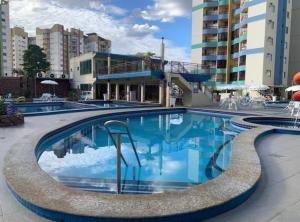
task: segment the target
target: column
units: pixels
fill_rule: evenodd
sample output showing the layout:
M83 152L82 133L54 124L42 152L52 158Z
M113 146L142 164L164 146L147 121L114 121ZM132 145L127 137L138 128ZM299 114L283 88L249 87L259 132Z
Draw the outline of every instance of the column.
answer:
M126 86L126 98L129 103L130 101L130 86L128 83Z
M111 86L110 82L107 82L107 96L108 98L106 99L110 100L111 98Z
M142 60L142 71L145 71L145 62L146 61Z
M119 83L116 83L115 86L115 91L116 95L115 96L116 100L119 100L120 98L119 87Z
M92 87L92 91L93 95L92 94L94 100L95 99L97 98L97 86L96 82L94 82Z
M169 76L169 74L167 78L166 89L166 97L165 95L166 99L166 107L170 107L171 106L170 101L170 97L172 84L171 79Z
M141 92L141 101L142 103L145 102L145 85L143 82L140 86Z
M162 105L164 104L164 96L165 98L164 93L165 88L164 85L164 81L160 81L159 86L159 104Z
M108 73L106 74L111 74L111 58L109 55L107 59L108 63L107 62Z

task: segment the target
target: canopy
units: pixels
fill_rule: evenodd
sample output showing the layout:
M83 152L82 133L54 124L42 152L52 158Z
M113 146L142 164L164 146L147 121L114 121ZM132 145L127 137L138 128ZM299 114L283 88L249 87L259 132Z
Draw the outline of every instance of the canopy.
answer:
M258 84L259 85L252 84L254 85L249 85L248 88L249 90L256 91L264 91L270 89L270 87L266 85L260 84L262 85Z
M296 85L294 86L289 87L284 91L288 92L291 92L300 91L300 85Z
M230 84L226 85L217 87L218 92L219 91L228 90L243 90L247 88L245 85L231 85Z
M55 81L51 80L45 80L41 82L41 84L50 85L57 85L59 84Z

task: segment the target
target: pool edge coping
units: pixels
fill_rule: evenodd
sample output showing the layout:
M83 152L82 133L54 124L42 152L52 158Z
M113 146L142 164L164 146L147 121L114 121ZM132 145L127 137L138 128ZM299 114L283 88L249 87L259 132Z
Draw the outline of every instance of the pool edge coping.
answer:
M45 132L35 135L32 142L23 144L22 148L14 146L5 158L5 163L4 172L8 185L12 191L24 205L30 208L38 214L48 218L52 216L56 213L68 214L77 217L87 216L86 217L107 219L110 221L124 219L135 219L148 218L149 220L160 217L171 219L180 215L189 216L193 216L203 219L213 216L211 211L216 211L216 215L235 207L245 201L255 190L261 176L261 167L259 159L255 149L255 141L265 133L273 130L273 127L262 127L260 126L237 136L233 141L232 148L232 156L230 168L224 173L218 177L206 183L187 190L179 191L171 191L160 194L144 195L129 195L127 194L119 196L115 195L76 190L65 186L57 182L49 176L38 166L35 154L35 148L45 135ZM77 202L80 197L84 199L88 197L95 203L95 195L101 201L106 201L110 202L119 201L123 203L130 202L130 208L126 204L124 209L120 209L116 212L110 210L117 208L108 209L100 213L98 208L93 210L89 209L83 210L84 205L89 205L85 202L81 204L75 203L70 207L70 201L74 200L69 196L71 195ZM51 192L56 195L47 196L37 195L36 191L40 189L45 194L43 184L51 184ZM24 160L30 171L26 173L34 174L34 178L39 178L39 180L26 179L24 175ZM57 205L57 200L63 197L68 199L66 206ZM127 111L121 110L115 110L113 114L120 114L138 112L135 110ZM176 207L170 203L177 199L179 196L181 203ZM91 118L103 117L100 115L82 118L79 123ZM43 215L39 209L48 211L50 215ZM58 128L61 130L69 128L69 124ZM22 172L11 169L17 165ZM160 108L153 111L156 112L160 110L171 110L169 109ZM26 182L28 189L24 189L24 178ZM140 112L150 111L143 107ZM240 144L243 144L243 151L241 152ZM146 209L149 211L142 211L141 206ZM190 108L178 108L188 110ZM78 123L70 123L72 126ZM188 208L183 204L185 203L189 206Z

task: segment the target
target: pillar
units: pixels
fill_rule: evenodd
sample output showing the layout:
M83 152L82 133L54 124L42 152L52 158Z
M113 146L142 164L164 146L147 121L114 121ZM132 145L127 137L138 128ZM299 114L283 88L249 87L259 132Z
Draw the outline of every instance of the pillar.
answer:
M107 66L108 70L107 68L108 71L108 74L111 74L111 58L112 57L108 56L107 61L108 61Z
M110 100L111 98L111 86L110 82L107 82L107 96L108 98L106 99Z
M130 101L130 86L128 83L126 86L126 98L129 103Z
M165 89L164 82L165 81L160 81L159 86L159 103L160 105L164 105L164 96L165 98L164 93Z
M145 85L143 82L140 86L141 92L141 101L142 103L145 102Z
M142 60L142 71L145 71L145 62L146 61Z
M118 100L120 99L119 87L119 83L116 83L115 86L115 90L116 96L115 94L115 99Z
M171 106L170 101L171 90L172 84L170 76L167 77L166 90L166 96L165 94L166 100L166 107L170 107Z

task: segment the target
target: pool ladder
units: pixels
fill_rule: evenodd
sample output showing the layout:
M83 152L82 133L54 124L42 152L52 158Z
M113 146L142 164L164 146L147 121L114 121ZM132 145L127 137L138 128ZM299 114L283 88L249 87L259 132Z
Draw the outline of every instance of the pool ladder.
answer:
M128 128L128 124L126 122L115 120L111 120L104 123L104 126L107 131L109 136L117 150L117 194L121 194L121 160L123 161L127 168L128 164L122 154L121 149L121 136L123 135L127 135L131 144L137 160L139 167L141 167L141 165L139 157L130 132ZM125 131L124 132L120 132L116 131L116 132L111 131L111 126L114 126L112 125L124 127ZM114 139L114 135L116 135L116 140Z

